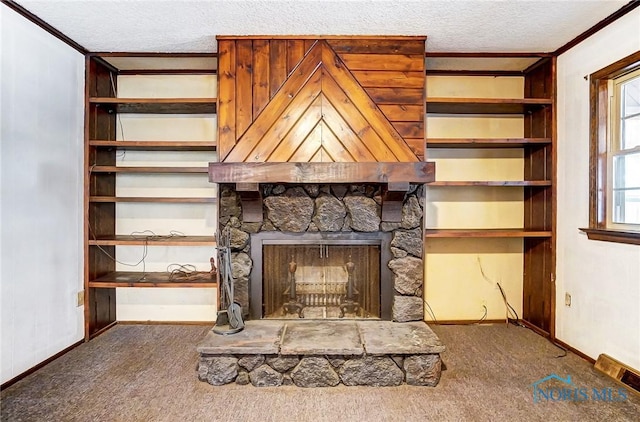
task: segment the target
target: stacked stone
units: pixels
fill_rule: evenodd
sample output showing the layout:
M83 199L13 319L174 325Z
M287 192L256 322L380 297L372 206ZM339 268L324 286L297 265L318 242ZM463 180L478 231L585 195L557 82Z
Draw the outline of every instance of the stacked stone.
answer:
M383 231L392 233L391 250L393 259L387 264L393 273L394 297L392 309L392 320L400 322L423 320L424 307L422 298L423 284L423 219L424 196L423 186L412 186L404 197L401 222L383 221L381 217L381 193L379 185L262 185L264 219L262 223L246 223L242 221L240 198L230 185L222 185L220 196L220 225L231 232L232 270L235 281L235 298L247 313L249 308L249 279L253 263L250 257L249 234L264 231L300 232L372 232Z
M400 355L392 356L289 356L241 355L201 356L198 367L198 378L213 385L222 385L234 382L241 385L251 384L257 387L274 387L284 385L295 385L299 387L327 387L342 384L348 386L397 386L403 383L418 386L437 386L441 372L441 359L439 353L433 354Z

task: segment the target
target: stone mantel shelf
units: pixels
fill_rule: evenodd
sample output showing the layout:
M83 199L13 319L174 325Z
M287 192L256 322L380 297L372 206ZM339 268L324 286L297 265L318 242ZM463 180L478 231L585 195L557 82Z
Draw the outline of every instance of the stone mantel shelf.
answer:
M391 185L416 184L429 183L435 181L435 162L341 162L337 163L281 162L231 162L216 163L211 162L209 166L209 180L213 183L236 183L245 184L268 183L334 183L339 184L362 183L385 183L390 185L390 190L403 190L401 189L391 189Z

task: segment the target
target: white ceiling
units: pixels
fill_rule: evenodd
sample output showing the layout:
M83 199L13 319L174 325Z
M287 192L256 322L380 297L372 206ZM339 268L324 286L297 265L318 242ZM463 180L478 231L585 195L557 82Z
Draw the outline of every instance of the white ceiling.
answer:
M19 4L90 51L95 52L210 52L216 49L215 36L223 35L427 35L427 50L444 52L552 52L626 4L629 0L510 0L495 1L475 0L333 0L162 0L17 0Z

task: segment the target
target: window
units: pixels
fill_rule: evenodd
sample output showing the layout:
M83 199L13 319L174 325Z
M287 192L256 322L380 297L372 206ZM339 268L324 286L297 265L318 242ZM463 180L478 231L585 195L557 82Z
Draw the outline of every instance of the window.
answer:
M583 229L590 239L636 244L640 244L640 51L592 74L590 97L591 106L590 189L590 215L589 228Z
M610 226L628 225L627 229L634 230L640 230L640 69L631 73L612 80L613 86L611 98L612 119L612 133L609 152L611 173L611 189L607 206L610 212L606 213L611 217Z

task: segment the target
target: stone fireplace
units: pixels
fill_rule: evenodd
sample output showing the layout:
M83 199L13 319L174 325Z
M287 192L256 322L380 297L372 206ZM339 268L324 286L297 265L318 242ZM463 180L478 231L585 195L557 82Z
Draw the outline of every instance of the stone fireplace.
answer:
M247 322L244 330L227 336L210 332L199 346L198 378L216 386L231 383L270 386L293 384L302 387L346 385L389 386L403 384L435 386L440 378L442 345L423 320L423 240L424 184L435 180L435 163L426 161L424 131L425 100L424 37L244 37L218 37L218 162L209 163L209 181L219 184L219 231L230 249L235 301L240 303Z
M235 298L242 306L245 315L251 319L272 318L341 319L378 319L402 322L423 320L422 287L423 283L422 239L423 185L411 185L402 200L400 221L385 221L382 215L382 186L378 184L260 184L262 222L244 222L241 196L231 184L221 185L220 200L220 230L230 232L232 256L232 269L235 282Z

